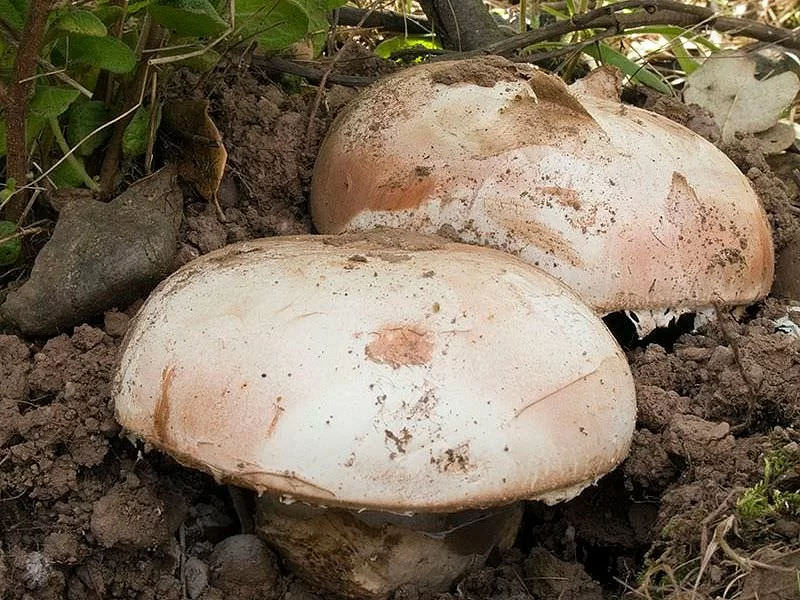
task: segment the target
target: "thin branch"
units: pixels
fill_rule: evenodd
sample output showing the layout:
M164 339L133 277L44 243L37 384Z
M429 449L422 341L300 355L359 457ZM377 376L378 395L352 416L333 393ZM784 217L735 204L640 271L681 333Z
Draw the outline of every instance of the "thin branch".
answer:
M251 60L253 65L263 69L269 73L285 73L300 76L315 84L319 84L324 78L327 83L356 87L367 85L376 81L377 77L355 76L331 73L325 77L326 73L323 69L317 68L311 63L304 64L277 56L253 56Z
M125 129L134 115L135 111L143 99L149 74L149 62L141 59L141 51L162 46L163 32L159 26L147 19L142 31L137 52L138 66L134 77L126 87L122 101L122 114L115 124L100 171L99 180L101 197L107 198L113 195L117 175L122 155L122 143Z
M334 10L332 15L331 22L341 26L361 26L361 27L382 29L387 31L408 33L414 35L423 35L431 33L431 26L428 20L412 17L389 11L379 11L346 6Z
M30 6L25 24L21 35L12 75L12 79L7 91L6 119L7 133L7 147L6 170L8 179L14 179L18 188L25 187L28 168L28 156L26 140L26 119L33 82L32 78L36 72L39 49L43 39L49 11L53 0L33 0ZM9 198L3 209L3 219L14 222L19 221L27 203L27 191L21 190Z
M649 25L674 25L690 27L702 24L719 31L782 45L788 48L800 49L800 32L769 26L745 19L719 16L716 12L708 8L688 5L672 0L626 0L576 15L572 19L561 21L487 45L476 51L468 53L461 53L458 57L475 56L485 54L507 55L527 46L550 40L557 39L566 34L586 29L610 29L619 33L631 28ZM622 13L636 8L640 12Z
M37 64L48 71L45 75L53 76L77 90L83 95L90 99L93 97L93 93L56 66L41 57L37 57Z

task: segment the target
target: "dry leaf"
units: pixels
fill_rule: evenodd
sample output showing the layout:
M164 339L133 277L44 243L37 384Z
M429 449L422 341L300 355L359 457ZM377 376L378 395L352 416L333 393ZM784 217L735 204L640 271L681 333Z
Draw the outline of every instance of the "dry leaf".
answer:
M794 126L786 121L780 121L766 131L755 133L758 139L764 154L778 154L784 151L794 143L796 134Z
M163 113L164 124L167 128L174 144L180 148L174 159L180 176L185 181L192 183L199 194L208 201L214 202L221 217L223 216L217 202L217 194L226 164L227 156L220 133L208 114L209 104L207 100L181 100L166 104Z
M755 79L756 64L750 56L740 53L718 53L707 59L703 66L687 77L684 93L684 102L697 104L711 112L721 130L724 143L732 141L736 133L755 133L767 130L775 125L783 112L791 103L800 89L800 81L795 73L787 72L762 80Z

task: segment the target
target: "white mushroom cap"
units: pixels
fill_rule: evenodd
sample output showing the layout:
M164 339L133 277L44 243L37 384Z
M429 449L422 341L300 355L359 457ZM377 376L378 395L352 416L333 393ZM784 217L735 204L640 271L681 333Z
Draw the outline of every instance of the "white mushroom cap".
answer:
M385 226L452 235L456 239L509 251L569 284L596 312L745 304L764 297L770 289L774 259L768 219L747 179L721 151L693 132L661 116L586 93L572 94L560 80L526 65L490 58L418 65L381 80L352 102L329 130L314 171L311 206L314 223L323 234Z
M504 504L526 497L555 501L570 497L611 469L627 454L635 419L634 386L625 358L605 326L564 285L508 254L407 233L385 231L344 237L310 236L271 238L233 245L192 261L161 284L141 309L128 332L115 385L116 416L124 428L186 464L209 472L221 481L317 504L400 512L440 512Z

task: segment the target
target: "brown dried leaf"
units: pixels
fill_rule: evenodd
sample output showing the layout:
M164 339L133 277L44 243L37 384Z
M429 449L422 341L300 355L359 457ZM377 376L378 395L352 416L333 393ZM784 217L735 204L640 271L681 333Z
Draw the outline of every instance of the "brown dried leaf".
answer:
M183 100L166 103L163 113L164 123L172 139L179 149L176 153L175 160L180 177L185 181L192 183L199 194L208 201L217 202L217 194L226 164L227 156L220 133L208 113L209 104L207 100Z

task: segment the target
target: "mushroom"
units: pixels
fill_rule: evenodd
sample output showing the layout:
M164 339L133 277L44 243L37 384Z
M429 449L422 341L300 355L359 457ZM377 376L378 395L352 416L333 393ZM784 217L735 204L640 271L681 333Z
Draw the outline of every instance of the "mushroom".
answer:
M389 230L342 236L298 236L263 239L229 246L190 262L162 283L144 304L127 333L114 386L117 419L127 431L187 465L212 474L217 480L259 492L258 530L302 576L336 595L351 598L384 598L401 584L412 583L424 589L446 589L468 566L481 563L493 546L512 543L520 520L519 500L532 498L551 503L569 499L616 466L627 454L635 422L634 384L624 356L603 323L564 285L509 254L411 233Z
M443 234L463 242L485 245L510 252L570 285L599 315L622 310L694 309L722 305L742 305L767 295L773 275L773 250L768 220L749 181L721 151L693 132L661 116L596 95L588 85L570 90L561 80L524 63L512 63L498 57L421 64L382 79L357 97L337 118L324 141L312 176L311 213L318 231L329 234L387 226Z

